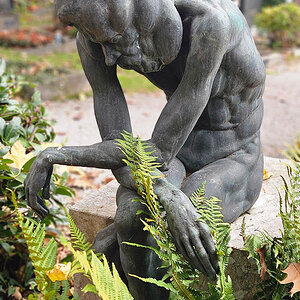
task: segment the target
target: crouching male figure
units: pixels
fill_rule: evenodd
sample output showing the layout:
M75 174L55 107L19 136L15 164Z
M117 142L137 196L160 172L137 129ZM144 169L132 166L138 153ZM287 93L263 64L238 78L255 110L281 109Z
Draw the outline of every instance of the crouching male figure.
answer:
M262 185L263 159L259 134L263 113L262 95L264 90L265 72L263 62L257 51L244 17L231 0L142 0L56 0L56 7L60 20L66 24L73 25L78 29L77 44L83 68L93 90L95 113L102 141L91 146L49 148L40 154L33 164L25 183L28 203L42 218L49 212L45 204L38 194L43 188L43 196L47 199L53 164L59 164L112 169L120 185L117 194L117 210L114 224L98 234L95 244L96 249L110 255L106 241L115 236L117 248L115 259L120 261L119 270L124 271L131 292L135 299L167 299L168 295L165 291L153 285L149 285L127 275L131 273L144 277L161 277L160 261L152 252L123 244L124 240L153 246L154 240L143 230L143 226L136 214L142 204L130 201L137 196L129 171L122 161L123 155L116 147L115 140L125 130L131 132L130 119L126 102L116 72L117 65L126 69L132 69L142 74L166 94L167 102L161 113L149 142L155 151L157 161L164 164L165 179L157 180L155 190L166 212L169 226L178 249L192 265L213 280L218 270L217 255L208 227L197 221L198 215L188 197L206 181L206 197L215 196L222 200L221 204L226 221L232 222L251 207L258 197Z

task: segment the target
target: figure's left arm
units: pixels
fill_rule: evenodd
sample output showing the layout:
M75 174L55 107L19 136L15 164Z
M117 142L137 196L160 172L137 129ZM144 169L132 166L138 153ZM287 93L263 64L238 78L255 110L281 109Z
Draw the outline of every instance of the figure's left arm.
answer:
M205 16L200 16L193 21L190 36L191 41L190 50L187 60L184 75L178 87L164 108L159 118L155 127L150 141L158 153L158 157L162 157L164 163L168 164L177 154L182 147L202 113L209 99L213 82L216 74L221 64L224 55L228 48L230 38L229 21L226 15L222 16L218 14L214 15L209 13Z
M200 17L193 22L191 33L191 42L190 51L187 61L184 75L180 84L175 92L171 97L163 110L157 123L150 141L160 156L167 163L173 159L181 148L197 122L209 100L213 82L225 54L228 48L230 38L228 20L225 15L224 19L217 13L217 17L209 16ZM214 279L218 270L218 261L214 243L207 225L197 221L199 217L194 207L186 195L178 189L171 185L163 177L155 182L154 189L166 211L169 226L177 246L181 252L191 264L212 279Z

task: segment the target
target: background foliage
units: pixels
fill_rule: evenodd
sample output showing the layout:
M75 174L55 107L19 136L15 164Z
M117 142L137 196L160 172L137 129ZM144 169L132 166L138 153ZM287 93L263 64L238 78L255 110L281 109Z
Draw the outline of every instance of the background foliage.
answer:
M24 294L29 293L29 288L35 286L32 263L29 258L25 241L18 226L16 226L16 214L9 189L15 193L18 205L23 213L33 217L33 212L27 210L24 193L23 183L30 166L36 155L52 141L55 135L50 123L46 118L44 108L41 104L39 93L35 93L32 99L23 99L17 98L19 92L24 82L19 78L12 75L8 75L5 71L5 62L0 59L0 209L0 297L5 298L10 297L15 292L15 288L19 287ZM63 186L66 176L62 177L55 174L53 179L57 181L60 179L60 184L56 185L52 182L51 187L51 196L50 201L54 202L59 205L53 205L50 209L50 215L42 222L46 225L47 236L57 229L50 228L50 224L54 225L63 220L63 213L59 206L61 204L57 195L73 196L73 192L69 189Z
M282 177L284 184L284 198L280 197L280 216L282 221L283 227L279 237L273 238L266 231L258 235L245 235L245 224L243 224L242 234L245 244L245 249L249 252L249 256L254 258L258 266L258 270L261 275L262 280L261 287L261 292L258 293L256 299L270 299L274 300L279 299L300 299L300 210L300 164L294 160L293 166L287 166L288 172L288 182ZM291 291L293 284L281 284L287 282L281 282L286 276L283 272L289 265L298 265L299 271L295 273L293 290Z
M295 45L299 45L300 39L300 6L291 2L290 4L283 4L271 7L267 7L263 8L261 13L256 16L255 21L256 24L259 28L267 33L272 47L290 47Z

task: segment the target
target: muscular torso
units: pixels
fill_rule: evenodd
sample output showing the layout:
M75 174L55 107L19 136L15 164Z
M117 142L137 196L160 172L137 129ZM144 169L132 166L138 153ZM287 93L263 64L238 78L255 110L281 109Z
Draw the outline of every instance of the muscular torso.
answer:
M159 71L150 73L139 71L158 87L164 91L169 102L164 109L157 123L151 139L162 153L163 161L168 163L175 155L183 162L188 172L192 173L210 163L226 157L245 147L255 140L259 144L259 130L261 125L263 110L262 99L265 77L265 71L263 63L254 43L243 15L231 0L175 0L175 6L180 16L183 27L183 36L180 50L175 59ZM80 39L79 46L85 71L94 91L94 95L96 116L102 137L109 139L114 137L113 131L117 133L124 129L130 132L130 122L125 100L116 78L115 66L107 67L104 63L104 57L99 44L88 43L86 39ZM108 54L114 55L125 48L117 63L125 66L131 58L131 54L126 47L130 45L135 45L135 40L128 42L113 44L105 42L102 46ZM82 47L94 59L90 61L83 53ZM85 32L83 24L80 28ZM169 143L165 142L169 137ZM133 52L137 49L132 47Z
M254 43L245 20L236 6L230 1L215 1L204 1L204 12L212 2L218 6L221 2L225 2L218 8L226 11L229 16L232 27L232 38L230 47L224 57L214 80L209 101L197 123L184 145L177 155L185 165L189 172L194 172L209 163L227 156L242 148L257 136L262 120L263 111L262 96L264 88L265 72L263 63ZM183 1L178 1L177 8L181 16L184 27L184 36L180 53L174 61L159 72L144 74L149 80L164 91L168 99L174 93L180 82L184 73L186 60L190 49L190 29L193 19ZM194 1L198 4L201 11L201 1ZM191 82L191 89L194 87Z

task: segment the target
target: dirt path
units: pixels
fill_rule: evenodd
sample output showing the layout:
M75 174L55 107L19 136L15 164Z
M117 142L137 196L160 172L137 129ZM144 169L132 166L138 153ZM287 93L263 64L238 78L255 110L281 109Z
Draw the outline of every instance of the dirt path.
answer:
M285 148L286 144L291 144L300 132L300 64L298 60L298 63L278 67L268 71L264 96L265 112L261 132L264 154L268 156L277 157L282 157L281 151ZM67 145L85 145L95 143L100 140L96 123L94 116L92 100L90 98L84 101L77 101L53 102L45 104L50 117L58 121L55 127L57 134L56 140L61 143L67 139ZM156 121L165 103L165 98L163 93L157 93L155 94L143 94L127 95L127 100L131 116L134 133L145 139L150 138L153 129Z
M292 144L300 133L300 65L299 60L284 68L280 67L272 71L268 72L264 97L264 106L265 104L264 117L261 133L264 153L269 156L276 157L282 157L281 151L285 149L287 144Z

